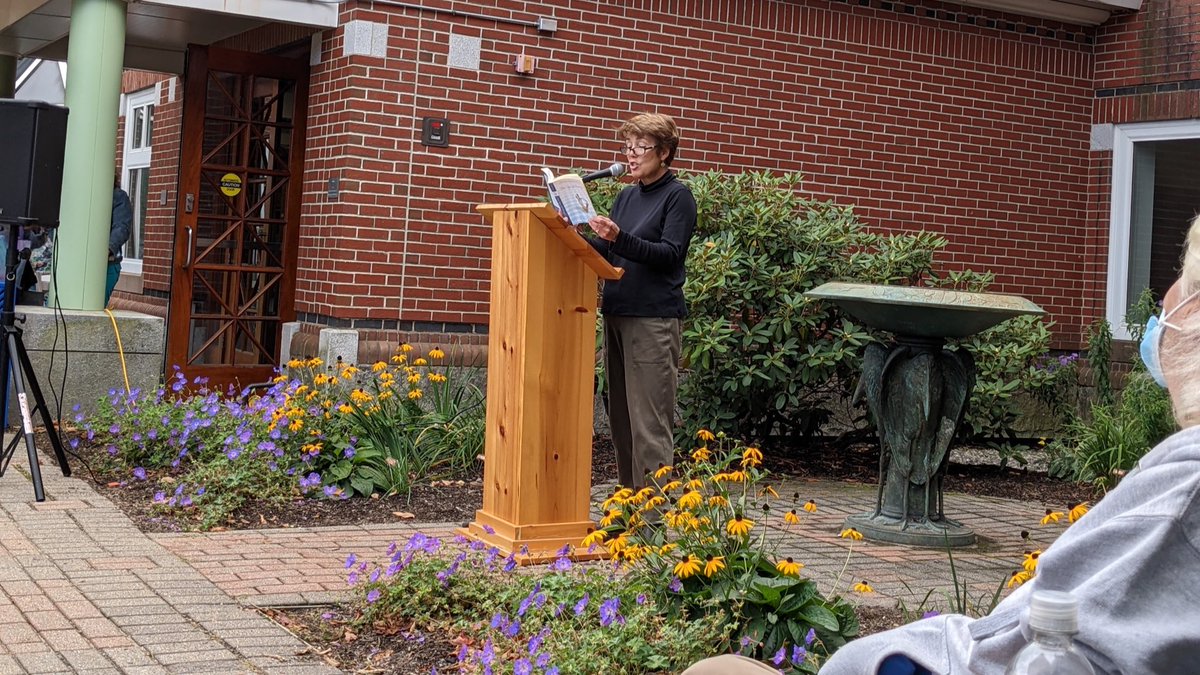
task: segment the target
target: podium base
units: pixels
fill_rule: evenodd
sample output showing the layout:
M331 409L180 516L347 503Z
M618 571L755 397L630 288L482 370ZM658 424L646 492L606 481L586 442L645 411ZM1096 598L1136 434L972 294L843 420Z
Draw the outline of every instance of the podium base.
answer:
M596 527L592 521L586 521L516 526L481 510L476 513L476 519L466 527L456 529L455 533L490 546L494 546L504 554L513 554L516 562L521 566L550 563L559 558L563 547L570 546L567 558L579 562L605 559L610 556L604 547L598 546L591 552L579 547L582 541Z

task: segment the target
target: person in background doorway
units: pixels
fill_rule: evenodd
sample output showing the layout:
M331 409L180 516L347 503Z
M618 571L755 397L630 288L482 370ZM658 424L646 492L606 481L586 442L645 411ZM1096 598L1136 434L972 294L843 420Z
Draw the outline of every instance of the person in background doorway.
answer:
M674 446L673 433L682 322L686 312L683 291L686 257L696 223L697 209L692 193L670 169L681 138L674 119L664 114L638 114L620 126L616 133L636 184L626 187L615 199L609 217L595 216L587 224L601 239L592 243L614 266L625 269L621 280L605 282L601 305L604 327L605 368L609 386L609 417L621 485L636 489L647 486L647 474L673 462Z
M133 215L132 207L129 195L120 186L120 179L116 176L114 184L111 225L108 247L108 263L104 303L106 307L121 274L122 251L124 246L130 238Z

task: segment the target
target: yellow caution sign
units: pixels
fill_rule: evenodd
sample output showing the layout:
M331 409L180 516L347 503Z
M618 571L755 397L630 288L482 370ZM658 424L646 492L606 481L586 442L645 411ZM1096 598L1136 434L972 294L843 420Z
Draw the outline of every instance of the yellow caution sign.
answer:
M227 173L221 177L220 184L220 189L223 194L230 197L238 196L242 189L242 179L237 175L233 173Z

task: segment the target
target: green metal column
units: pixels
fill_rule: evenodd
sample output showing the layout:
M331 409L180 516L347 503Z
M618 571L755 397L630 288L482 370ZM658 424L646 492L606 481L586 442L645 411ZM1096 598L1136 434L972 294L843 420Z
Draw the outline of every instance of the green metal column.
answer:
M16 57L7 55L0 55L0 98L13 98L15 91L16 61Z
M56 272L57 301L65 309L103 310L108 253L107 248L111 219L117 128L126 26L126 2L122 0L73 0L69 35L66 104L69 109L60 214L61 223L55 246Z

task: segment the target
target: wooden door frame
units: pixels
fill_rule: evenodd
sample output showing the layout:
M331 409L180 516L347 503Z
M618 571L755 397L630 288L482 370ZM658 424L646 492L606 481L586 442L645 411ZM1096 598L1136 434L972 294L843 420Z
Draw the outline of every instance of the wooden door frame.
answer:
M176 190L177 200L172 263L172 283L177 286L171 293L167 322L166 358L168 369L178 365L191 377L199 370L221 388L229 382L243 386L267 379L260 375L252 376L253 382L239 382L243 377L268 367L225 364L214 366L187 366L186 361L190 352L192 277L191 260L193 243L185 233L188 227L195 234L199 215L199 191L203 153L203 131L210 71L250 74L295 81L295 102L292 121L292 134L288 160L289 182L286 200L287 218L281 252L283 268L279 300L279 326L296 319L295 302L301 206L303 202L303 181L307 128L309 69L307 61L198 45L189 45L184 80L183 115L180 128L180 161ZM278 359L282 329L276 334L275 355ZM193 209L188 210L188 194L193 198ZM237 339L236 327L230 339Z

